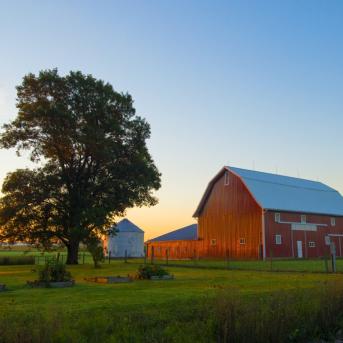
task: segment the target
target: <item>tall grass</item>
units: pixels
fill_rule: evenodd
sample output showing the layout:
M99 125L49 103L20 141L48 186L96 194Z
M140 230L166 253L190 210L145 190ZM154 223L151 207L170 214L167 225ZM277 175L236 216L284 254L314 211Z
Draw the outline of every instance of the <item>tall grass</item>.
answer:
M91 313L86 312L74 313L60 313L51 311L47 314L41 313L12 313L0 314L0 342L12 343L17 342L143 342L151 343L176 342L185 343L189 342L246 343L313 342L320 339L327 341L333 340L343 325L343 284L327 284L315 290L306 290L284 291L258 296L242 297L236 290L222 289L213 297L202 298L202 301L167 304L163 307L146 309L138 308L135 312L123 313L116 313L116 309L106 309Z
M217 296L214 306L215 329L217 342L227 343L236 342L259 342L263 343L286 342L307 342L311 339L319 339L332 340L343 327L343 284L336 284L332 283L318 289L313 290L281 291L259 297L253 298L247 301L234 292L225 290Z

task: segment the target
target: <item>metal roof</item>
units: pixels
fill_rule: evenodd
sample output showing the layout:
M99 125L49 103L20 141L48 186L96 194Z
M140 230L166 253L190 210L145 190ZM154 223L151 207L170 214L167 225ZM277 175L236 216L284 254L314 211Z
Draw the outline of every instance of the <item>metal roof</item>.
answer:
M229 170L241 178L261 208L266 209L293 212L299 212L343 216L343 197L334 189L320 182L263 172L248 170L229 166L223 168L209 184L205 193L194 215L199 216L215 182L225 170Z
M122 219L120 222L119 221L115 227L116 231L117 232L135 232L144 233L144 231L142 230L137 226L129 220L125 218L126 219Z
M186 240L196 240L197 238L197 224L193 224L188 226L187 226L173 231L155 238L150 240L148 241L150 242L161 241L165 241Z

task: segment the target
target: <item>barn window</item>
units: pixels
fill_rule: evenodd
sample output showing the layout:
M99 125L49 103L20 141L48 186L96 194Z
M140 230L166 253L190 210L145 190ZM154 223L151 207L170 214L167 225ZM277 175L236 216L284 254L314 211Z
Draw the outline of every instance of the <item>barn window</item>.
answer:
M216 239L211 239L211 243L210 241L211 245L212 246L216 246Z
M325 236L325 245L330 246L331 241L330 240L330 236Z
M227 170L225 173L224 180L224 184L225 186L229 185L230 180L229 176L229 172Z
M277 245L281 245L282 243L282 236L280 234L276 234L275 237L275 244Z
M280 213L275 213L275 222L279 223L281 220L281 218Z
M245 245L246 243L246 238L240 238L240 243L241 245Z
M306 223L306 215L301 215L301 223Z
M312 248L316 247L316 243L313 241L309 241L308 245L309 245L310 248Z
M336 221L334 217L332 217L331 220L331 226L335 226L336 225Z

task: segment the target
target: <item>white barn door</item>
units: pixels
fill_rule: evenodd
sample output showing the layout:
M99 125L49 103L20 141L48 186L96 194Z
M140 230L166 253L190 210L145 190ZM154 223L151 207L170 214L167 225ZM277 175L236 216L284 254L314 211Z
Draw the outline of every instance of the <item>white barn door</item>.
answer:
M297 257L299 258L303 258L302 242L303 241L297 241Z

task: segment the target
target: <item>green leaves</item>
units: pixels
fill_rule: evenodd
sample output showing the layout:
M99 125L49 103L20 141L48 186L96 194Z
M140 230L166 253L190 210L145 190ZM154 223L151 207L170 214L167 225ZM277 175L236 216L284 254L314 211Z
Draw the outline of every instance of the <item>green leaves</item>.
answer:
M0 224L8 237L11 231L31 238L62 239L65 243L84 240L95 230L104 232L115 216L123 214L126 208L135 206L154 205L157 201L151 193L160 187L160 175L147 149L146 141L150 136L150 126L145 120L136 115L131 95L115 92L111 85L79 72L73 72L61 77L56 69L39 72L38 76L31 74L25 76L21 85L17 87L17 99L18 116L10 123L5 125L0 136L0 148L16 148L19 154L22 150L29 150L31 161L40 162L41 167L34 170L19 170L8 175L3 186L4 197L0 201ZM9 229L11 221L21 229Z

